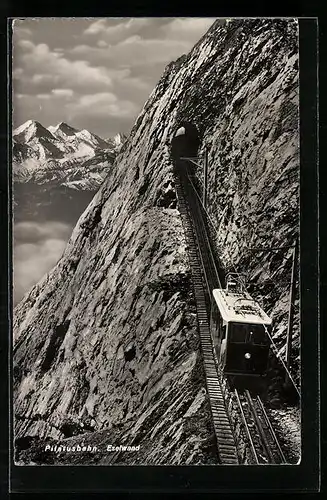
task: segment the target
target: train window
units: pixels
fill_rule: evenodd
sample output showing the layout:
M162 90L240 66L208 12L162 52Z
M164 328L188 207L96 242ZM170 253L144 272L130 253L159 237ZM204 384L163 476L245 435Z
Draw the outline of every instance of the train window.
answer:
M245 343L247 340L247 325L239 323L237 323L231 325L231 329L230 342L237 343Z
M218 318L218 326L217 324L218 331L218 335L220 339L224 338L224 332L223 321L220 315Z
M270 342L269 341L268 337L262 325L249 325L250 337L250 342L251 342L256 345L266 345Z
M218 329L219 315L219 311L216 303L214 299L212 302L211 313L210 325L211 331L212 333L216 333Z
M262 325L254 324L254 325L238 323L233 323L235 324L231 324L231 329L230 342L237 343L251 343L255 345L269 345L269 339Z
M212 301L211 308L211 322L212 324L216 323L217 319L217 306L215 302L216 301Z

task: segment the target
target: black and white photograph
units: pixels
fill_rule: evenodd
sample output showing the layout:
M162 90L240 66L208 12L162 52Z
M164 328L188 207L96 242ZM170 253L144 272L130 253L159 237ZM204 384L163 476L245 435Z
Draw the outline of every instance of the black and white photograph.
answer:
M58 18L14 18L12 30L12 224L13 274L12 377L13 459L16 466L210 466L299 465L301 461L301 383L300 202L299 26L297 18L113 17L101 18Z

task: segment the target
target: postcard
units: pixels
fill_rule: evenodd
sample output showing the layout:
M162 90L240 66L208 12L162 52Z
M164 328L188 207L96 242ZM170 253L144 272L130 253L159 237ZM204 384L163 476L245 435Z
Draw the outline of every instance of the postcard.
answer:
M12 398L13 410L13 458L16 466L228 466L281 465L300 466L302 453L301 422L300 191L299 40L299 20L292 18L148 18L29 18L13 20L12 62L13 322Z

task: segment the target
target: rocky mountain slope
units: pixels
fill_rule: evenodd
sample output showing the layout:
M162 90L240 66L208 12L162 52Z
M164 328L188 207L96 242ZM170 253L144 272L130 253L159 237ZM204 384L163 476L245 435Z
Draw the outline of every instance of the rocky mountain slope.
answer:
M281 246L293 244L298 225L298 141L297 118L298 81L297 25L294 21L248 19L214 24L189 54L170 64L142 110L123 149L106 179L77 223L63 255L55 268L39 282L15 309L14 386L15 428L18 460L36 463L103 463L190 464L215 462L213 431L208 409L185 240L176 201L170 148L172 137L181 121L188 120L199 129L202 143L200 153L207 144L210 165L209 212L215 221L217 249L224 267L246 272L255 293L261 293L265 308L275 321L275 335L284 346L290 252L248 254L249 247L262 245ZM89 443L97 446L96 453L77 454L45 452L42 443L46 440L68 444ZM113 455L106 451L107 444L139 444L141 450Z

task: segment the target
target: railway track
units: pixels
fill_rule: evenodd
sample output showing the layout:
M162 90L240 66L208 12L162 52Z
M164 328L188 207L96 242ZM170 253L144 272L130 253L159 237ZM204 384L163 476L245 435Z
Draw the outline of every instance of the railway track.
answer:
M241 418L249 444L254 464L282 464L288 463L284 455L263 404L259 396L252 397L248 389L240 394L235 388L234 392Z
M224 464L239 464L239 459L237 447L231 425L229 414L226 407L225 400L214 356L209 326L210 296L210 291L220 283L215 260L211 248L198 200L189 184L187 172L183 170L176 175L176 187L179 209L182 217L182 221L189 250L189 257L196 304L200 341L204 364L206 382L216 439L219 463Z
M209 319L212 288L222 288L219 275L218 267L208 234L199 197L196 193L195 180L189 168L184 164L176 177L176 189L179 206L189 251L189 257L195 296L201 347L203 356L206 381L215 432L220 464L241 464L243 460L234 435L235 426L230 413L230 404L232 404L234 417L238 413L243 436L248 443L248 447L252 456L252 462L256 464L276 464L287 463L267 413L259 396L252 397L248 389L239 393L236 388L226 399L224 379L218 368L210 334Z

